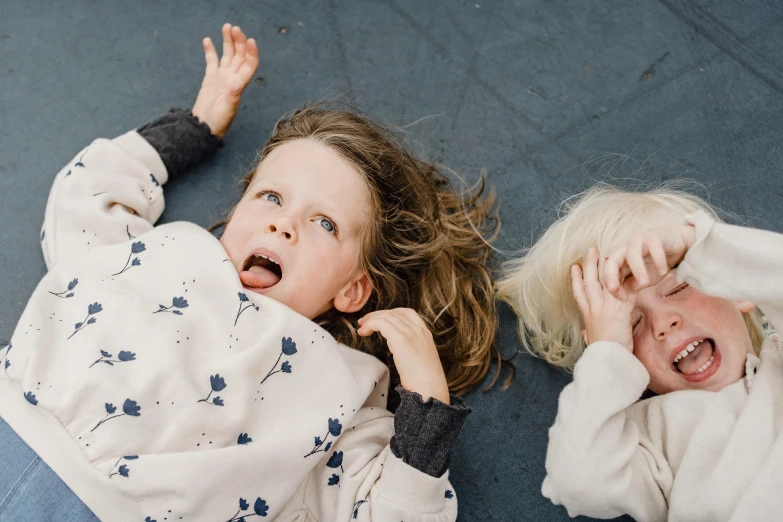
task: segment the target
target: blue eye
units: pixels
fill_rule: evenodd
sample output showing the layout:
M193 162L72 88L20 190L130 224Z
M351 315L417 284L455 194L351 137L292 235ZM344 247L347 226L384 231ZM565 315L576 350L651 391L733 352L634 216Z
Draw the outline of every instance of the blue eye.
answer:
M335 228L332 222L325 218L321 218L319 221L321 226L327 231L331 233L335 231Z
M269 201L277 205L281 204L279 196L277 194L270 192L265 192L267 193L262 193L261 198L262 199Z

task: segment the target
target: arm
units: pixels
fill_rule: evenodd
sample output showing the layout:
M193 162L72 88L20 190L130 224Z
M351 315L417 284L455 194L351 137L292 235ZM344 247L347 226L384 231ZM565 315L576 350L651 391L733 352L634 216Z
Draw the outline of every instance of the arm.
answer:
M49 268L64 258L75 256L95 247L129 240L151 229L164 210L162 186L170 176L177 174L218 147L236 114L242 91L252 77L258 63L258 51L254 40L246 40L239 27L223 26L224 54L220 62L210 39L203 41L207 65L204 79L191 116L183 111L170 113L139 129L112 140L99 139L83 150L56 176L47 205L41 239L45 262Z
M676 274L678 281L685 281L706 294L733 300L750 300L757 304L778 331L783 331L783 235L773 232L718 223L704 212L698 212L685 217L694 228L694 241L677 270Z
M638 521L666 520L668 497L673 478L663 453L640 434L639 428L626 417L626 409L638 400L648 384L649 376L643 365L623 346L615 342L601 341L589 345L574 369L574 381L561 392L556 420L550 431L546 460L546 474L541 493L555 504L564 504L570 516L583 515L600 518L612 518L628 514Z
M166 169L154 148L133 130L113 140L99 139L83 150L56 176L47 204L41 239L44 258L48 268L64 259L82 254L92 248L128 240L151 229L164 210L162 185L169 179Z
M307 507L318 521L348 520L392 522L405 521L438 521L449 522L456 520L457 510L456 494L448 481L448 471L434 477L417 469L393 454L388 443L394 419L384 408L366 407L358 411L351 425L345 427L341 437L325 458L325 463L319 463L311 475L308 484Z

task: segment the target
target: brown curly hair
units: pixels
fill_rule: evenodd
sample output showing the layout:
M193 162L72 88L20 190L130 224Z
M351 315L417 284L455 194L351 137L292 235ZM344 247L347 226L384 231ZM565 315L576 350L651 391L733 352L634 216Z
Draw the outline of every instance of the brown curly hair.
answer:
M357 320L371 311L404 307L413 309L423 318L433 335L451 392L462 394L476 387L487 374L493 359L498 362L498 373L490 384L494 385L504 363L494 342L498 323L490 270L490 244L499 231L500 224L493 191L485 194L485 175L464 193L456 193L448 179L437 165L417 159L405 146L401 131L374 121L349 108L333 103L316 103L302 108L278 121L269 140L242 181L243 193L249 187L260 164L276 147L296 139L311 139L331 148L356 167L369 188L373 214L363 242L360 264L372 284L373 292L365 306L357 312L349 314L333 309L314 319L339 342L374 355L389 366L395 378L393 359L382 336L378 332L367 338L357 335ZM513 378L512 372L505 383L507 387Z

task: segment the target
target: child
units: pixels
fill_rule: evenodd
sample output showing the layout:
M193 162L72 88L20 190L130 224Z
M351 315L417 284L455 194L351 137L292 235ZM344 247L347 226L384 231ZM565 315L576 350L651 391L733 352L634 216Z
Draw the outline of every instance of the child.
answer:
M783 326L783 235L723 224L706 202L686 193L664 189L635 193L607 186L591 189L575 202L525 256L505 267L505 277L497 283L501 296L515 307L528 348L556 366L573 370L573 381L561 393L556 421L551 429L542 493L554 503L564 505L570 514L606 518L628 514L638 521L667 520L676 521L781 520L783 504L779 496L783 456L783 355L777 335L763 340L756 303L775 327ZM639 401L646 388L653 396Z
M162 185L220 145L258 63L258 47L236 27L225 24L222 60L205 38L206 74L192 113L178 110L113 140L95 140L56 176L40 238L49 271L31 298L0 361L0 519L146 521L243 520L256 516L279 520L456 520L456 497L448 481L449 452L470 408L448 390L463 391L476 385L486 373L492 352L495 317L491 284L484 264L490 252L469 222L486 234L492 231L492 201L475 192L464 203L434 166L411 157L393 134L355 114L311 105L280 121L245 182L244 195L231 214L220 242L194 224L174 223L153 227L164 208ZM400 385L396 418L386 409L390 372L384 363L392 364Z

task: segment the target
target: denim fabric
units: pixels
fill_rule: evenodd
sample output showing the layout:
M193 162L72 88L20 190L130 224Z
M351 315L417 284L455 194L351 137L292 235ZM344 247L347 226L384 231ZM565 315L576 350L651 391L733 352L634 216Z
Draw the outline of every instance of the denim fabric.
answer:
M56 521L61 522L90 522L99 520L91 511L76 495L0 417L0 522L17 522L21 521L40 522Z

